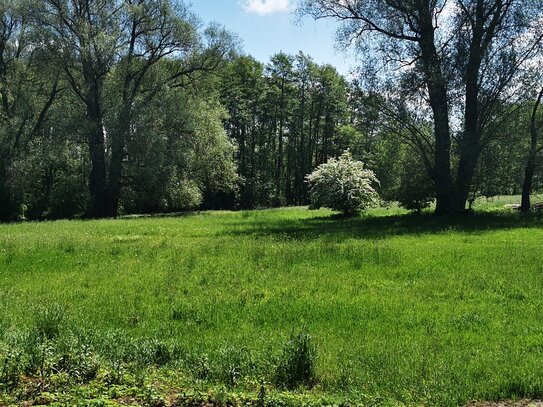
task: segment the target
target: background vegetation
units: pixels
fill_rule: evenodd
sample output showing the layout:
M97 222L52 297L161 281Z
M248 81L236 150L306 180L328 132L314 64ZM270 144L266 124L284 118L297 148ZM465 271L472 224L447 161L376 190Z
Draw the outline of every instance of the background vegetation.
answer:
M351 1L356 8L335 0L299 2L299 12L318 18L333 18L338 22L340 45L350 44L361 57L361 68L346 80L331 66L320 66L302 52L296 55L276 54L265 64L243 53L235 36L217 25L203 27L183 2L169 0L46 0L5 0L0 7L0 220L113 217L119 214L170 212L198 208L248 209L309 203L305 177L320 164L348 150L381 180L380 196L418 210L437 198L439 212L461 212L477 196L528 193L541 188L540 88L541 9L539 3L516 0L457 0L457 6L429 0L405 7L403 2ZM439 23L427 25L426 9ZM428 35L436 40L425 48ZM429 58L428 49L434 49L435 58Z

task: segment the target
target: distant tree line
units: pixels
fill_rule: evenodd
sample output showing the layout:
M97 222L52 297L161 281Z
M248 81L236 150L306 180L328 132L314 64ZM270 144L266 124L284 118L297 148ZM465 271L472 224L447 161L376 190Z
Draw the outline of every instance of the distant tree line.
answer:
M316 166L341 153L348 145L340 139L342 127L348 123L348 105L349 83L330 65L319 66L303 53L294 56L278 53L266 66L250 57L238 57L227 65L221 85L221 100L227 111L226 129L229 136L236 144L236 160L240 178L239 205L244 208L305 204L308 199L307 185L304 179Z
M529 195L543 186L540 131L542 124L541 102L543 98L541 70L542 12L540 2L528 0L425 0L409 2L390 0L322 0L301 2L299 12L319 18L334 18L340 22L340 37L362 56L360 69L348 81L329 65L319 65L302 52L296 55L276 54L265 64L241 53L236 37L215 24L205 28L183 3L170 0L4 0L0 5L0 220L109 217L121 214L168 212L200 208L236 209L308 204L307 175L320 165L347 150L380 180L380 195L384 200L397 201L409 209L419 209L437 198L437 212L463 212L477 195L523 194L523 208L530 209Z

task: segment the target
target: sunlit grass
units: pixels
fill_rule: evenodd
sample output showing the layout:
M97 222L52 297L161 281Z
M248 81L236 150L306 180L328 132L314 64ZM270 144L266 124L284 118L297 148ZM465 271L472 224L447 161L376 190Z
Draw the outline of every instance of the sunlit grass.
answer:
M56 371L32 363L32 348L47 344L52 366L63 353L84 347L101 374L122 382L124 373L157 366L180 373L186 386L238 388L257 394L263 383L272 383L284 347L291 335L306 327L317 350L315 386L305 392L358 402L389 404L461 405L472 399L491 400L519 397L543 397L543 220L503 211L504 199L478 205L483 211L466 217L438 218L428 214L408 215L398 208L379 208L360 218L340 218L328 211L311 211L301 208L248 212L214 212L171 218L138 218L96 221L69 221L0 225L0 373L10 352L20 353L21 374L30 375ZM14 389L3 390L15 401Z

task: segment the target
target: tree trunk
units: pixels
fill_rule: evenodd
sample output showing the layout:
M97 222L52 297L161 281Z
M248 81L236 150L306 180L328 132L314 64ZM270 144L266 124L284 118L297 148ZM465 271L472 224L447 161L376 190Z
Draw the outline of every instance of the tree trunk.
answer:
M422 39L420 44L422 53L422 60L428 88L430 104L432 109L434 120L434 130L436 143L435 150L435 171L433 179L436 187L436 213L441 214L453 211L453 197L452 190L453 184L451 175L450 154L451 143L449 119L449 113L448 98L446 80L443 75L440 62L435 45L434 30L431 16L427 16L428 20L423 31Z
M107 210L106 217L116 217L118 214L119 202L120 200L121 188L122 166L125 154L124 153L125 146L124 139L124 132L125 130L121 129L120 134L112 140L111 151L111 159L109 167L107 190L108 190L107 203Z
M481 150L481 130L479 124L480 109L479 98L479 74L482 57L482 52L481 45L483 34L478 25L474 30L473 38L470 50L468 63L466 68L465 87L466 91L464 111L464 132L461 139L460 146L460 157L454 189L454 211L463 213L466 209L466 205Z
M434 127L436 143L435 160L435 170L434 181L436 189L436 213L441 214L451 212L453 208L452 201L452 180L450 170L450 134L448 118L448 109L443 107L443 103L447 104L446 99L438 98L442 100L432 104L432 108L434 113Z
M479 68L477 64L468 67L466 91L464 132L461 140L460 149L460 156L454 190L454 211L459 212L465 211L467 201L474 175L481 151L479 121L479 109L477 72Z
M282 197L282 189L283 167L283 130L284 124L285 84L285 80L282 78L281 87L280 114L279 124L278 145L276 177L276 200L277 198L276 206L281 206L283 200Z
M537 156L538 134L537 118L539 107L543 98L543 89L542 87L537 99L532 112L530 128L531 140L530 150L525 169L525 177L523 185L521 208L521 211L525 213L529 212L531 208L531 204L530 197L532 192L533 178L535 171L535 164Z
M108 216L108 199L106 173L105 144L104 134L102 124L102 114L98 103L93 103L87 105L87 116L89 123L88 143L91 161L91 170L89 176L89 189L91 201L90 203L89 216L97 218Z
M531 208L531 197L533 181L533 178L535 170L535 154L531 151L528 158L525 170L525 178L524 178L522 194L521 211L524 213L528 213Z
M453 210L456 212L465 212L467 202L481 150L481 147L476 136L470 135L468 140L463 144L461 154L454 191L454 203Z

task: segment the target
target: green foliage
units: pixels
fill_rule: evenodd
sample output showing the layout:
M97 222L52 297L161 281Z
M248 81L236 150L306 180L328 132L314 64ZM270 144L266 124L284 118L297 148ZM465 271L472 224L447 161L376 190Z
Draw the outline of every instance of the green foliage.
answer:
M433 181L429 178L428 173L421 162L416 152L408 150L402 162L403 166L399 185L395 193L395 198L401 206L409 210L413 210L420 211L425 208L428 208L435 199L435 187Z
M289 389L294 389L300 386L311 386L315 384L316 380L316 374L315 369L317 353L315 346L312 342L312 338L305 328L299 332L292 334L290 339L284 347L277 366L274 379L276 385Z
M22 371L21 354L17 351L6 346L0 347L0 390L4 389L15 388L19 384Z
M373 172L364 168L364 163L354 160L349 152L347 152L337 159L332 158L326 163L321 165L311 174L306 177L310 186L310 195L312 207L317 208L326 207L349 215L356 214L378 204L379 196L373 186L379 183Z
M308 202L307 184L303 180L318 164L326 161L329 157L340 154L346 147L340 133L341 125L348 121L347 106L348 84L331 65L318 65L308 56L301 52L294 56L278 52L265 66L252 58L243 56L235 59L225 69L221 83L221 100L228 113L225 124L228 135L236 144L236 158L240 179L239 206L244 209L248 208L303 204Z
M202 205L213 207L213 197L222 194L235 194L238 180L234 158L234 148L223 129L222 122L225 112L216 101L206 101L206 92L202 91L200 96L177 91L164 91L161 99L154 102L147 111L135 119L135 135L127 144L129 159L125 165L126 172L131 182L123 186L121 200L124 213L140 213L167 212L196 209Z
M174 177L167 186L166 192L168 204L167 207L170 210L184 210L197 208L202 202L202 192L194 180L179 180Z

